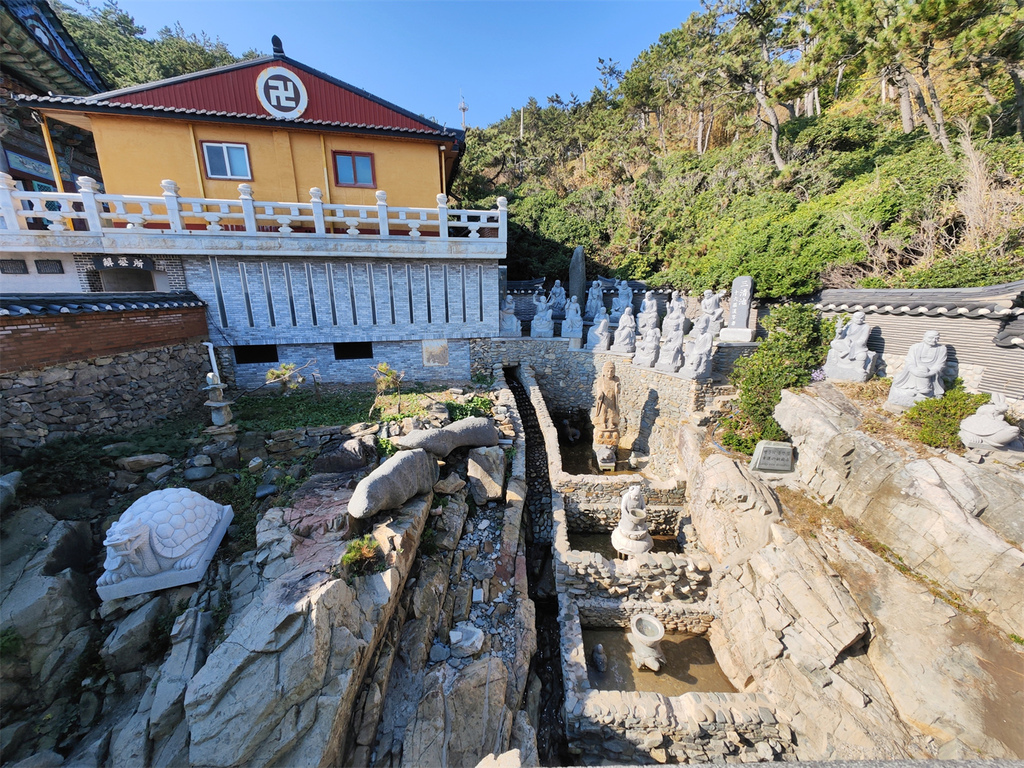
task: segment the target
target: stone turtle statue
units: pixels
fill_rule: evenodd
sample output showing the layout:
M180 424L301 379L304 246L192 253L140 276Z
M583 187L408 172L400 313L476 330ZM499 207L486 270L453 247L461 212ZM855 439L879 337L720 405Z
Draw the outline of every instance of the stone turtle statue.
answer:
M170 488L152 492L135 501L109 529L103 543L107 548L107 555L104 565L105 571L97 581L98 586L114 584L130 577L155 575L170 570L187 570L199 564L208 540L225 513L231 514L231 508L217 503L193 491L183 488Z
M959 433L960 439L967 448L982 451L1024 451L1024 445L1022 445L1019 427L1008 423L1005 418L1008 406L1004 395L997 393L992 395L992 401L979 407L976 413L961 421Z

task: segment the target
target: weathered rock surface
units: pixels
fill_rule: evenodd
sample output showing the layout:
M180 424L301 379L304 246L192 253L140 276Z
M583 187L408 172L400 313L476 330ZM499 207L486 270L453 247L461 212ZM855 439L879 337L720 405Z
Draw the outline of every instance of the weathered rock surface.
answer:
M461 447L476 447L497 446L499 437L499 433L490 417L474 417L459 420L439 429L427 430L415 430L406 435L392 438L392 442L402 450L423 449L440 458L446 457L451 451Z
M357 485L349 502L348 512L351 517L359 519L371 516L382 510L397 508L416 495L431 491L439 476L439 471L436 459L425 450L417 449L399 452L384 462Z
M982 611L1002 630L1024 636L1024 551L1006 541L1020 536L1020 499L1024 497L1024 473L1007 468L980 467L953 456L910 460L856 429L861 417L858 410L831 387L816 387L820 396L784 391L774 416L791 435L799 453L795 470L799 480L895 552L911 568L963 596L967 604ZM999 527L998 533L985 523L989 520Z
M468 476L469 486L475 502L479 505L502 497L505 471L505 455L503 449L497 445L492 447L474 448L469 452L468 465Z
M358 438L350 438L322 452L313 462L312 471L316 473L334 473L350 471L364 467L377 457L373 437L366 436Z
M21 480L22 476L22 472L14 471L0 476L0 512L5 511L8 507L12 505L15 499L17 487Z
M171 457L165 454L147 454L121 458L116 461L117 466L124 470L131 472L140 472L164 465L171 462Z
M150 637L157 620L169 610L167 598L161 594L149 600L118 623L117 627L106 639L100 652L108 668L117 673L127 672L140 668L147 659Z

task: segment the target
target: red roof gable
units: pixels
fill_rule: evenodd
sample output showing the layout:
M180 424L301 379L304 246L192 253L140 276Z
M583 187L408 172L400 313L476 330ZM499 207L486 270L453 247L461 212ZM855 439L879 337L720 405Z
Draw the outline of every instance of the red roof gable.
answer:
M281 67L295 74L305 88L309 101L301 116L301 122L318 121L404 130L436 132L442 127L430 121L416 117L367 93L282 57L273 57L228 66L195 74L98 95L94 98L108 102L163 108L173 110L189 110L280 118L269 112L257 95L257 79L268 67Z

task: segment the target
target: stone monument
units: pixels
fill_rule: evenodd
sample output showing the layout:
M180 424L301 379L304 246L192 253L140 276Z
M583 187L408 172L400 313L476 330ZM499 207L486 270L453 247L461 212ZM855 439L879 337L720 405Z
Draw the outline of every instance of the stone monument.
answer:
M594 324L590 329L588 333L587 349L597 352L604 352L609 350L612 342L612 334L607 314L605 312L599 321Z
M757 444L749 465L752 470L775 472L788 472L793 470L793 445L786 442L761 440Z
M748 327L749 317L751 309L753 284L751 276L739 276L732 282L728 327L721 330L719 337L721 341L732 342L752 342L756 331Z
M566 306L565 317L561 326L560 334L561 338L581 339L583 334L583 323L581 311L576 296L571 296Z
M842 317L837 318L834 338L830 343L830 347L824 369L827 379L866 382L874 373L877 362L877 353L867 350L867 342L872 328L865 322L866 315L862 312L856 312L849 323L844 325Z
M618 328L615 330L614 340L610 351L631 354L635 351L636 339L636 324L632 312L631 306L626 306L619 320Z
M649 368L653 368L658 359L660 349L661 333L655 325L654 327L650 327L637 345L635 354L631 363L636 367Z
M627 557L648 552L653 548L653 540L649 532L644 499L641 486L635 485L629 488L622 494L620 505L620 517L618 523L611 536L612 544L621 557Z
M606 312L603 299L603 290L599 280L594 280L587 293L587 298L585 312L585 316L594 319L595 323L598 322L598 316L603 309Z
M511 295L506 295L499 317L499 334L504 337L520 337L522 333L521 321L516 317L515 310L515 302Z
M595 381L594 400L595 404L592 416L594 448L599 468L605 471L614 470L617 456L620 420L618 399L620 383L616 374L614 361L604 363L601 376Z
M103 543L107 550L103 573L97 581L97 590L102 600L126 597L196 582L201 580L233 517L231 506L218 504L195 492L184 488L169 488L149 493L134 502L109 529Z
M562 286L560 280L556 279L552 288L549 293L548 301L553 312L560 313L564 311L567 300L566 291Z
M585 305L587 297L586 294L586 275L584 250L582 246L577 246L574 250L570 263L569 270L569 284L568 293L570 297L574 295L581 307Z
M209 399L203 404L211 409L211 419L214 426L221 427L227 426L231 421L233 417L230 407L234 401L225 400L223 394L226 385L222 384L219 376L215 371L206 375L207 386L203 389L209 392Z
M942 380L942 373L947 361L947 348L939 343L939 333L935 331L926 331L922 341L909 348L903 368L893 381L885 407L888 410L899 413L912 407L915 403L928 398L941 397L945 391Z
M997 393L992 395L992 401L979 407L976 413L964 419L960 425L959 436L965 447L979 453L995 451L1020 452L1024 451L1019 427L1009 424L1004 417L1009 409L1004 395Z
M687 349L685 363L679 372L682 377L688 379L705 379L710 378L712 371L712 359L713 337L710 331L706 331L695 339L691 347Z
M633 649L632 659L635 666L639 669L646 667L655 672L659 671L662 665L667 661L660 645L665 633L664 625L654 616L649 614L637 614L631 620L630 624L632 632L627 633L627 639Z

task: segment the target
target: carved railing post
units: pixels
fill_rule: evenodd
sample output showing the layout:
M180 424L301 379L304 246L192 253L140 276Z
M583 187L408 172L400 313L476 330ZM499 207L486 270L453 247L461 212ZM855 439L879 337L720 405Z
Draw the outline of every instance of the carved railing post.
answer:
M160 184L163 194L170 230L172 232L183 232L184 228L182 223L179 197L178 193L179 187L173 180L165 179Z
M246 233L257 233L257 228L255 210L253 199L253 191L251 185L243 183L238 185L238 189L243 216L244 225Z
M386 192L382 190L376 190L375 195L377 201L379 233L381 237L388 237L389 233L388 208L387 203Z
M498 197L496 202L498 211L498 238L499 242L507 242L507 198L503 197Z
M316 234L324 235L326 231L324 216L323 200L322 197L323 193L321 189L317 187L313 187L309 191L315 230Z
M438 212L439 234L440 239L447 240L449 236L448 229L448 215L447 196L444 194L438 194L436 197L438 204Z
M13 230L26 228L25 224L17 214L18 207L13 196L16 186L13 177L6 173L0 172L0 217L3 221L5 230Z
M101 215L101 205L96 199L96 195L99 191L96 180L87 176L79 176L77 180L78 189L82 199L82 203L89 231L100 232L103 227Z

